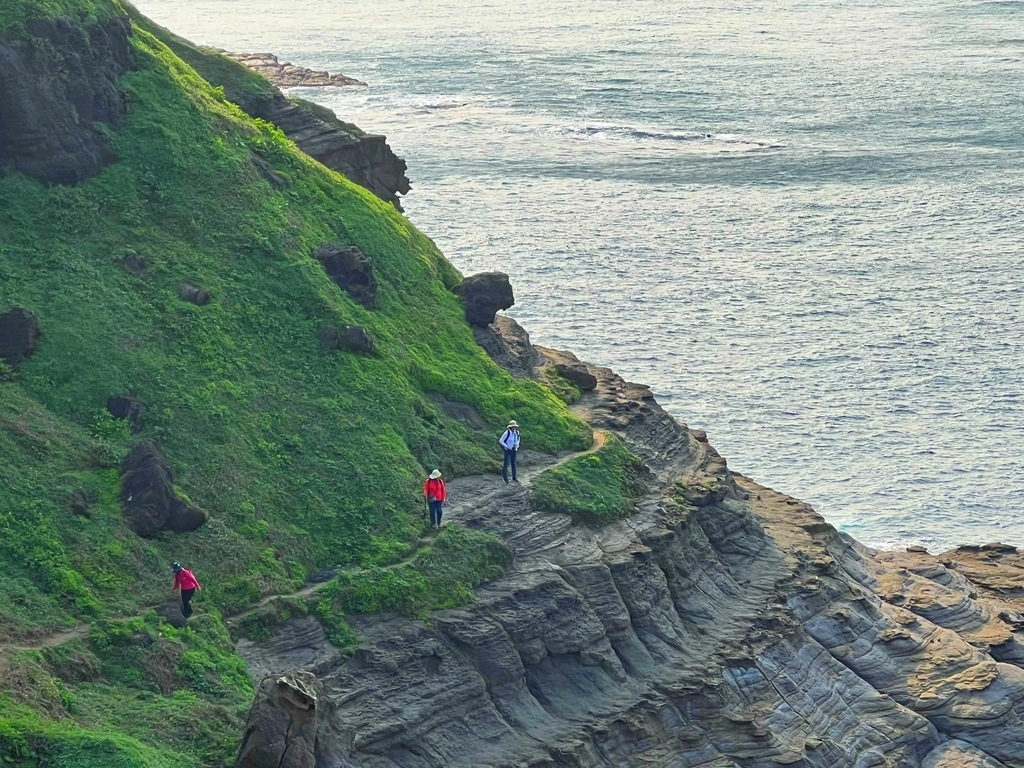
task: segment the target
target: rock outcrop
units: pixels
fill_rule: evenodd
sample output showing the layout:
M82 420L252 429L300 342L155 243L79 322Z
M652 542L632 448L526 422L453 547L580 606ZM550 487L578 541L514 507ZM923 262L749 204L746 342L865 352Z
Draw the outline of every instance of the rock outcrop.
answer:
M191 505L179 497L174 487L175 476L173 470L152 441L144 440L136 445L122 463L121 476L121 500L123 504L123 514L134 532L141 537L150 537L163 530L184 533L196 530L206 522L207 516L204 511Z
M464 279L451 289L463 300L466 319L473 326L486 327L493 323L497 312L512 307L515 302L513 291L507 274L499 272L488 272L473 275Z
M14 308L0 315L0 359L10 366L16 368L35 352L40 335L37 319L33 313L23 308Z
M369 309L375 308L377 285L371 263L359 249L351 246L345 247L328 243L320 246L313 256L320 262L330 279L356 302Z
M346 325L339 328L331 325L321 326L318 332L318 340L320 348L326 351L339 350L344 350L360 354L371 355L375 353L375 343L369 333L364 327L355 325Z
M184 300L201 307L207 305L211 300L212 296L207 290L186 282L182 282L179 286L179 296Z
M474 604L433 614L426 623L389 615L349 617L363 642L347 660L333 650L313 617L292 620L265 642L238 645L256 674L280 674L298 665L319 675L330 710L319 722L315 765L384 768L466 768L470 766L687 767L930 768L1024 766L1024 654L1015 633L1022 606L1006 603L1006 595L1024 595L1024 557L1008 549L973 553L973 584L956 556L873 552L836 531L807 505L732 472L702 434L677 423L658 405L648 388L625 381L607 369L587 366L598 385L583 395L576 410L594 426L616 432L655 471L652 487L631 518L596 530L575 524L567 515L536 512L529 503L529 481L507 489L486 476L451 480L447 519L500 536L517 554L507 574L479 588Z
M536 370L541 361L539 352L531 342L527 331L512 318L504 315L498 315L491 324L485 327L473 327L475 342L484 349L493 361L517 378L536 378Z
M269 53L244 53L222 52L228 57L246 66L264 77L279 88L301 87L356 86L366 86L366 83L342 74L314 70L287 62L280 62L276 55Z
M249 714L237 762L235 768L316 768L317 762L315 757L322 684L309 672L298 672L291 674L264 678L260 683L254 703Z
M110 396L106 404L107 411L115 418L128 421L133 434L137 434L142 431L145 405L136 395Z
M6 168L23 173L46 183L73 184L93 176L116 158L97 125L116 126L126 111L126 98L117 86L120 76L134 68L128 40L131 30L127 19L117 17L83 28L66 19L29 22L24 34L0 41L0 170Z

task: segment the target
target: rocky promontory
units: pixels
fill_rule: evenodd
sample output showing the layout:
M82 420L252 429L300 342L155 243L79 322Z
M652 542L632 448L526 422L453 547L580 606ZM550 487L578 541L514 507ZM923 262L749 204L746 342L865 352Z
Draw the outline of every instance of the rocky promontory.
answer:
M648 490L628 519L595 529L532 507L530 485L552 462L541 458L510 488L489 476L454 479L448 520L498 535L517 554L508 573L478 589L475 603L418 621L391 614L351 618L363 641L348 658L333 648L315 618L292 619L263 642L238 645L256 680L311 673L321 682L315 753L302 766L387 768L669 766L687 767L956 768L1024 765L1024 655L1018 634L1024 571L1014 547L968 548L940 557L872 551L834 529L808 505L732 471L703 434L677 422L659 406L649 389L562 352L532 347L534 377L551 365L587 373L597 382L574 407L593 427L619 435L653 470ZM525 332L505 316L490 329L515 349L529 343ZM523 356L510 367L523 376Z
M279 88L305 87L354 86L366 86L366 83L339 73L314 70L287 62L280 62L277 56L271 53L240 53L220 51L226 56L246 66L264 77Z

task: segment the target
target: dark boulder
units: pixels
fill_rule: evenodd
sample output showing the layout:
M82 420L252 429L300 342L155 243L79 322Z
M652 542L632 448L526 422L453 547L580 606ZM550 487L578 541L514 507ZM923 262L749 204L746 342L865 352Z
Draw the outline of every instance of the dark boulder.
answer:
M321 706L323 686L311 672L301 671L286 675L265 677L261 682L249 713L235 768L315 768L318 722Z
M171 603L167 603L157 607L156 612L161 618L172 626L179 629L183 628L187 625L187 621L181 611L181 605L179 601Z
M513 291L507 274L498 272L476 274L466 278L452 289L463 300L466 319L471 325L485 327L494 322L497 311L511 308L515 303Z
M131 26L127 18L120 16L85 27L66 19L33 20L26 25L25 33L0 42L0 167L10 168L47 183L72 184L93 176L116 158L98 125L116 126L126 112L127 100L116 84L123 74L135 68L129 42Z
M107 411L115 418L129 421L132 434L137 434L142 431L145 406L143 402L134 395L108 397L106 405Z
M321 327L318 332L318 339L321 349L329 351L339 349L362 354L372 355L375 351L375 342L364 327L355 325L346 325L339 328L329 325Z
M212 298L209 292L203 289L186 282L182 282L179 286L179 294L181 298L198 306L205 306Z
M0 358L12 367L17 367L35 352L40 334L37 321L35 315L26 309L14 308L0 315Z
M369 309L375 308L377 286L371 263L357 247L341 247L330 243L319 246L314 256L322 265L329 278L350 296L356 302Z
M144 440L135 446L123 462L121 478L121 496L124 516L137 535L144 537L151 537L164 529L180 533L194 530L202 525L207 519L205 512L189 505L177 496L174 489L174 473L152 441Z
M125 269L131 274L137 277L141 277L150 266L144 259L133 253L129 253L123 257L122 262Z
M555 371L563 378L574 384L584 391L590 391L596 388L598 383L597 378L589 370L586 365L581 363L577 364L570 363L566 364L559 363L554 366Z
M94 500L93 495L82 489L77 489L71 494L70 503L70 508L73 514L83 517L91 517L90 508L91 504Z

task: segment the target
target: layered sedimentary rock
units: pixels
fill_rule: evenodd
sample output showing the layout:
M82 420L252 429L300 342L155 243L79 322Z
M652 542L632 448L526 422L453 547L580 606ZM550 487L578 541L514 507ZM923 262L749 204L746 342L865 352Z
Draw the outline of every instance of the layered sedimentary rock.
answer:
M1024 617L995 591L1024 595L1024 560L1011 547L986 550L965 571L960 556L934 558L923 552L877 554L839 533L805 504L733 473L702 432L687 430L661 409L647 388L548 350L535 350L540 362L580 365L598 384L581 398L577 411L596 427L615 431L651 466L655 479L631 518L598 530L575 524L568 516L533 511L529 501L529 480L544 464L526 471L523 485L507 487L486 476L452 480L447 519L497 534L517 553L506 575L479 588L475 603L419 622L396 616L351 617L363 643L348 659L332 649L312 617L286 624L266 643L240 645L255 675L276 674L300 667L318 675L331 710L318 727L316 766L392 768L503 766L770 768L787 765L827 768L988 768L1024 765L1024 656L1016 633Z
M282 62L272 53L242 53L222 52L227 56L257 72L266 78L277 87L286 88L292 87L365 86L366 83L339 73L315 70L295 65L290 62Z

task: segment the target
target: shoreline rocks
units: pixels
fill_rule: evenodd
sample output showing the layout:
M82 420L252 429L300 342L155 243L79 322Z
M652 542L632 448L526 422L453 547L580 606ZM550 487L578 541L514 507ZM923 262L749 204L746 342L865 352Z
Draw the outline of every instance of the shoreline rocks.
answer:
M264 77L279 88L308 87L339 87L366 86L366 82L338 73L311 69L288 62L280 62L277 56L271 53L241 53L220 51L224 55L246 66Z

